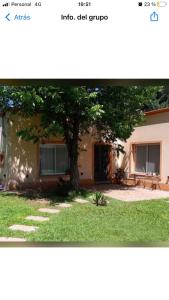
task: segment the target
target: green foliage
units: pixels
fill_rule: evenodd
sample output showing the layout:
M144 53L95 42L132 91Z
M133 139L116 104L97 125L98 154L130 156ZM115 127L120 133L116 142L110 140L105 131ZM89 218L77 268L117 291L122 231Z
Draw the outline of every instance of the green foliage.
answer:
M98 205L102 206L106 206L107 205L107 201L105 196L100 192L96 192L95 195L94 201L93 201L96 206L100 206Z
M98 94L98 102L102 105L104 109L104 113L98 121L97 126L98 132L100 132L102 137L104 137L108 141L115 141L118 139L116 138L126 141L127 138L129 138L133 130L137 125L141 124L144 120L144 107L150 98L154 96L155 90L149 87L129 86L120 87L108 86L100 90Z
M32 126L28 128L24 128L18 133L23 139L36 141L40 138L54 136L61 134L70 139L73 138L76 128L78 131L78 140L81 134L85 134L91 126L96 126L100 139L104 138L108 141L115 141L118 139L126 140L131 135L133 128L143 121L143 108L152 98L157 89L149 87L148 88L132 86L126 87L118 87L110 86L98 89L89 89L86 87L74 87L44 86L40 87L36 86L26 86L22 87L0 87L0 106L3 111L11 110L14 113L20 113L25 117L31 117L40 112L40 122L39 126ZM12 104L13 105L9 105L9 99Z
M55 192L56 196L63 197L68 197L70 192L74 191L73 190L73 187L70 181L64 181L61 177L56 187Z
M78 190L78 183L79 179L77 162L80 149L79 144L81 137L89 131L89 128L94 127L97 132L97 138L101 141L116 143L114 150L123 151L123 147L118 145L118 139L125 141L129 137L136 126L143 122L144 118L143 110L145 106L154 96L158 88L148 87L128 86L120 87L110 86L94 89L90 89L84 86L74 87L76 86L24 86L18 87L0 86L0 107L3 112L9 111L13 113L21 114L24 118L29 118L38 114L40 118L39 125L32 125L23 129L16 134L27 141L32 141L35 143L44 138L54 137L59 135L63 136L67 145L70 162L70 172L71 182L75 189Z
M121 184L124 179L126 178L126 174L124 169L120 168L119 167L116 171L115 177L116 183Z
M152 86L151 91L154 90L154 93L152 97L149 97L149 100L145 105L144 109L147 111L168 107L169 107L169 86L160 86L158 87L153 87Z

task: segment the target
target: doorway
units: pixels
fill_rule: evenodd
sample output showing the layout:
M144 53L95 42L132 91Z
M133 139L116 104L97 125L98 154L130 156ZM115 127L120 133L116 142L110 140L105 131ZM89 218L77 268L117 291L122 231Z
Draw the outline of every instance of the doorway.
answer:
M109 180L110 179L111 163L111 158L110 160L111 154L111 147L110 145L100 144L95 144L94 147L94 180L98 182L105 182Z

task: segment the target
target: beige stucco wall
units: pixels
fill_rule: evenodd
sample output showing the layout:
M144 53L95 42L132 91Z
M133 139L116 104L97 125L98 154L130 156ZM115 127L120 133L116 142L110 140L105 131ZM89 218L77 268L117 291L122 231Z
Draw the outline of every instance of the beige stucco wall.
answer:
M22 183L27 185L36 184L41 184L51 182L56 182L58 176L40 176L39 164L40 144L34 144L30 141L27 142L16 136L17 131L32 124L32 122L37 125L39 124L39 120L38 116L30 119L25 119L18 114L13 116L6 115L3 121L0 117L0 146L2 150L5 155L5 161L4 166L0 166L0 177L5 185L8 186L11 182ZM81 138L79 159L78 163L79 169L80 180L85 183L92 182L94 181L94 145L97 140L95 134L94 129L90 129L89 133ZM115 172L116 168L121 167L121 163L123 159L123 155L122 154L117 158L114 154L112 149L112 160L112 172ZM51 138L48 142L63 142L61 137L56 138ZM127 145L123 143L124 147L128 147ZM117 141L118 144L123 142Z
M17 131L22 129L25 126L30 124L31 120L25 120L18 115L10 117L6 115L4 123L4 127L3 129L4 133L3 142L3 151L5 155L5 160L4 165L1 169L1 177L4 183L7 184L12 180L16 180L18 182L25 182L29 183L37 178L37 145L30 142L26 142L22 140L16 136Z
M18 182L26 184L35 183L41 183L51 181L56 182L56 176L39 176L39 144L33 144L31 141L27 142L16 136L17 131L32 123L32 119L28 120L23 119L20 115L10 117L6 116L2 122L2 117L0 117L0 151L5 154L5 163L0 169L0 177L6 185L11 181L15 180ZM162 182L166 182L167 178L169 175L169 112L168 112L147 116L143 125L135 129L131 136L127 141L127 143L123 143L125 149L128 156L127 171L134 172L134 164L132 160L131 147L132 144L137 143L148 143L159 142L161 146L160 173ZM81 149L78 163L79 167L80 179L85 181L94 181L94 145L96 141L93 130L91 129L89 134L83 137L80 145ZM123 160L123 155L120 155L118 159L112 153L113 171L118 167L120 167ZM57 142L61 141L61 137L59 138L52 138L52 142ZM38 124L38 117L34 117L33 123Z
M3 141L3 150L5 154L5 162L4 166L0 168L1 172L1 177L6 185L7 186L14 181L21 183L28 184L28 185L32 183L37 184L51 181L56 182L58 176L39 176L39 156L40 144L33 144L31 141L27 142L16 136L17 131L33 123L38 124L39 120L37 116L33 119L25 119L18 115L13 116L6 116L5 121L5 126L4 130L6 137ZM79 160L78 164L79 168L80 179L85 182L94 180L94 146L96 139L94 133L94 129L90 129L90 133L82 137L82 140L80 144L81 152L80 150ZM52 138L47 142L59 142L63 139L60 137L56 138ZM114 164L118 165L118 161L113 160ZM0 133L1 131L1 125L0 127ZM112 152L113 159L114 157Z
M167 176L169 176L169 112L164 112L166 113L160 113L152 115L146 116L146 119L144 125L136 128L129 139L127 141L125 148L128 154L131 150L131 145L135 143L154 143L159 142L161 146L160 155L160 169L161 181L165 183L167 180ZM132 153L130 159L131 157L130 164L131 172L134 173L134 165L132 162Z
M92 129L90 133L91 134L85 135L87 136L82 137L82 140L80 144L81 151L80 152L78 165L79 167L79 171L80 179L84 180L89 179L87 180L91 180L95 179L93 177L93 160L94 152L93 154L94 148L93 149L95 141L94 135L93 137L92 134Z
M144 125L148 125L146 126L150 125L164 123L169 123L169 112L163 112L156 114L148 115L145 119Z

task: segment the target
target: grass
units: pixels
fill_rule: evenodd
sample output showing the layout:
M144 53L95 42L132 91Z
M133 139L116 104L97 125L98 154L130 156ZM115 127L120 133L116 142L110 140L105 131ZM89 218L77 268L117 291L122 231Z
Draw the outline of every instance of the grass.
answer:
M10 194L0 193L0 236L26 237L28 241L45 242L124 242L154 242L169 241L169 204L168 199L153 200L136 202L124 202L109 198L110 203L106 206L96 206L92 203L84 204L72 203L72 207L67 209L62 209L59 214L50 216L50 221L42 223L38 223L34 221L25 220L25 217L29 215L41 215L46 216L47 214L38 212L38 207L46 207L47 205L41 204L34 201L29 201L25 198ZM14 224L34 225L39 226L39 231L32 233L12 232L8 227ZM59 198L51 195L51 199L54 206L57 204L55 202L71 200L66 198ZM90 194L85 194L84 197L89 198Z

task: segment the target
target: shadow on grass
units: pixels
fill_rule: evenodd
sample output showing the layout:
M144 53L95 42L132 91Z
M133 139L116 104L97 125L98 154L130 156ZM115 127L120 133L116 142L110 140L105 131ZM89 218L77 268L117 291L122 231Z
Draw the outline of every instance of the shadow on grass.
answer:
M86 189L81 189L77 192L73 190L59 189L61 190L55 190L43 192L36 190L30 189L26 189L28 190L20 191L4 191L0 192L0 197L15 197L24 198L25 200L34 201L49 202L50 205L57 203L72 202L75 198L80 197L84 199L86 199L93 194L92 192Z
M1 191L0 193L0 197L9 197L16 196L14 197L20 196L20 192L16 191Z

